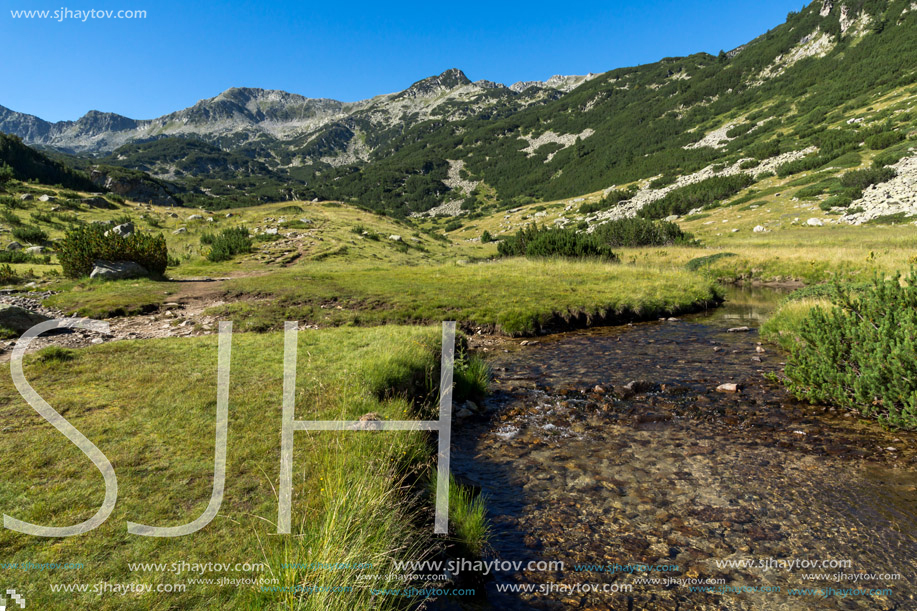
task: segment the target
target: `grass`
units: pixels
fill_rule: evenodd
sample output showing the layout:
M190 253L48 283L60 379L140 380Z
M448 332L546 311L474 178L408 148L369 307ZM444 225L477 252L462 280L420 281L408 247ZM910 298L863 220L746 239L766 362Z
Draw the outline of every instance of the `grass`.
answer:
M294 319L323 325L421 323L455 320L467 325L494 328L508 335L531 334L558 320L587 319L595 322L606 319L654 316L682 311L715 301L717 296L713 282L683 270L574 261L510 259L470 265L372 266L345 263L307 266L266 276L229 280L226 285L229 298L247 298L211 312L238 322L242 328L252 330L279 328L283 320Z
M80 281L62 281L55 286L60 292L44 301L46 305L79 316L99 319L140 314L156 310L163 303L168 301L178 290L178 285L172 282L142 278L113 281L92 280L88 279Z
M372 597L368 588L401 586L386 579L358 583L354 572L389 573L391 559L421 560L437 550L429 520L433 505L408 501L407 485L428 473L432 447L427 433L296 432L294 455L293 536L276 535L283 352L281 334L234 334L229 403L226 492L220 513L205 529L185 537L158 539L128 535L126 521L173 526L195 519L207 504L212 484L217 337L117 342L76 351L46 351L26 359L25 375L36 391L105 453L118 475L119 499L111 518L93 532L52 542L2 529L0 536L5 562L82 562L85 569L17 572L15 586L35 608L123 609L124 597L51 593L49 583L109 582L184 585L189 577L266 578L288 588L305 585L353 586L351 593L262 592L259 585L220 587L189 584L187 591L131 602L149 608L319 609L392 608L406 604L400 597ZM299 333L296 409L297 419L356 419L369 411L388 419L430 418L425 399L435 393L439 328L386 326L367 329L342 328ZM95 512L102 499L101 478L84 456L25 403L6 376L0 383L0 412L6 427L0 441L0 503L7 514L39 524L65 525L82 521ZM175 563L182 562L265 563L265 571L194 575L129 569L128 563ZM481 542L480 507L460 494L456 495L457 522L476 550ZM311 562L372 564L373 570L319 570L301 567Z
M825 298L806 298L798 300L785 301L764 324L760 330L761 337L770 342L778 345L788 352L799 340L799 330L803 322L809 315L813 308L822 308L827 309L831 307L831 302Z

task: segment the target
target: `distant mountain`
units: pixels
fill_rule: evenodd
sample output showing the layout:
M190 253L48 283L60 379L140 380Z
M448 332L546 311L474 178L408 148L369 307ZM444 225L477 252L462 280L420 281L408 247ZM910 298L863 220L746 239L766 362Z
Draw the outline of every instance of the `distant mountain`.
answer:
M655 178L662 184L707 168L732 168L744 163L743 173L754 174L755 163L799 158L815 150L826 162L850 152L874 132L892 131L905 136L915 120L905 106L887 110L888 100L915 95L917 76L917 5L911 0L817 0L753 41L717 56L703 53L585 76L559 76L507 86L484 80L473 82L457 68L416 82L404 90L353 103L308 98L280 91L235 88L183 110L153 120L135 120L109 113L91 112L74 122L51 123L0 107L0 130L21 136L26 143L74 155L69 161L80 167L98 163L146 171L183 189L184 200L216 207L226 197L235 205L295 197L343 199L400 216L445 207L471 214L496 206L564 198ZM871 107L870 124L846 123Z
M231 149L264 139L308 141L335 131L334 124L348 126L359 124L375 129L392 127L396 122L410 123L429 118L457 105L480 110L503 101L521 98L523 106L552 96L548 94L518 96L526 87L514 89L485 81L471 82L459 69L450 69L441 74L418 81L403 91L353 103L346 103L328 99L312 99L283 91L248 88L232 88L213 98L200 101L191 107L152 120L135 120L115 114L91 111L77 121L48 122L34 116L16 112L0 106L0 131L19 136L30 145L50 147L68 153L108 153L126 144L168 137L193 137ZM569 89L585 77L553 77L548 82L539 84L540 88L558 93ZM324 150L324 157L339 155L349 161L356 155L344 142L341 150Z

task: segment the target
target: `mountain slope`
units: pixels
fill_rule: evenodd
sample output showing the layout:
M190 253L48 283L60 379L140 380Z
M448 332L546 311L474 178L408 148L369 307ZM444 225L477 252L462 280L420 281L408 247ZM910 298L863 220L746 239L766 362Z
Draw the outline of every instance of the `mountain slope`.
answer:
M538 201L555 200L656 178L659 188L705 172L708 179L728 171L754 176L758 164L770 168L817 152L817 159L799 162L817 168L854 151L868 137L889 131L906 136L913 119L906 112L873 118L871 125L845 124L850 114L890 95L907 98L917 78L917 13L911 0L817 0L777 27L733 51L715 56L703 53L583 77L553 77L544 82L517 83L509 87L486 81L472 82L456 68L416 82L406 90L350 104L258 89L233 89L181 111L145 122L104 113L89 113L78 121L53 124L0 108L0 129L22 134L27 142L60 150L90 152L108 164L143 170L181 185L199 199L233 197L235 204L293 197L346 200L400 216L432 210L473 213ZM626 211L633 215L656 195L640 196Z

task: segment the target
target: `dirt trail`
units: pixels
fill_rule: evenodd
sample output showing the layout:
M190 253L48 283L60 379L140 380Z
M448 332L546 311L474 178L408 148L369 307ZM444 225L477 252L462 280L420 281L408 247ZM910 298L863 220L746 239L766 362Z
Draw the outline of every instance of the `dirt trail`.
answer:
M108 319L110 334L103 334L77 329L42 336L33 341L29 348L28 353L53 345L69 348L79 348L113 341L195 336L215 333L218 321L216 317L204 314L209 308L224 304L225 283L230 277L214 278L191 278L171 281L180 288L177 293L157 311L148 314ZM67 313L43 306L41 301L50 296L52 292L29 293L29 292L0 295L0 303L12 304L34 311L51 318L67 318ZM9 361L16 340L0 341L0 363ZM231 278L251 276L256 274L235 275Z

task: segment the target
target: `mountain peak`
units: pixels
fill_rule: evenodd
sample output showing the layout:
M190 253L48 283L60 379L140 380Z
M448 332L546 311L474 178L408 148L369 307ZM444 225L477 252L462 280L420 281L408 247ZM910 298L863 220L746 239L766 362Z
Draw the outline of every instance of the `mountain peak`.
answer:
M455 68L451 68L438 75L432 76L416 82L401 94L406 97L424 97L432 95L436 95L471 83L470 79L459 69Z

